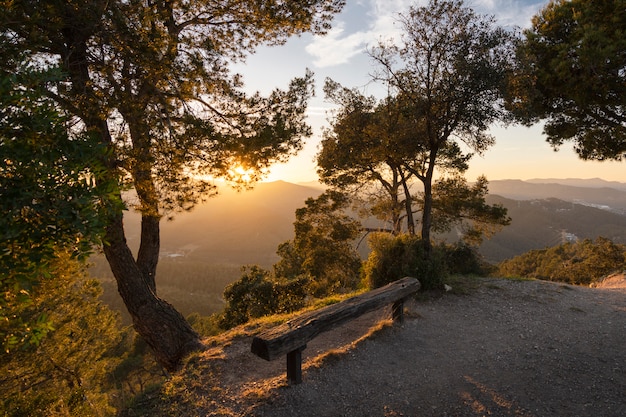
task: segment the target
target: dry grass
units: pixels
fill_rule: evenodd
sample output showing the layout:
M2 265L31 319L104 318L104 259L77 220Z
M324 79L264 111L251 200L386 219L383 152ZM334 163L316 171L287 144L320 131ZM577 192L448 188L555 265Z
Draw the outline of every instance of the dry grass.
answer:
M265 330L283 323L306 312L339 302L363 292L358 291L316 301L305 309L293 313L274 315L256 319L215 336L207 337L203 341L207 349L192 355L186 360L182 371L172 376L164 383L159 392L143 398L122 414L127 417L149 415L153 417L193 416L202 415L231 417L245 415L257 404L270 397L277 389L286 386L283 361L267 362L250 354L250 346L253 336ZM330 350L305 362L303 369L320 367L356 347L361 341L373 336L391 324L390 319L377 324L364 336L346 346Z
M358 291L317 301L307 308L294 313L269 316L257 319L224 332L204 339L207 350L189 356L182 371L172 376L163 385L160 391L149 398L144 398L139 409L130 409L124 416L148 415L158 417L209 415L226 417L246 415L257 405L275 394L277 390L287 385L283 360L267 362L250 354L251 341L254 335L285 322L303 313L336 303L364 292ZM332 347L306 360L303 364L303 370L313 370L336 362L365 341L383 335L393 326L392 319L382 319L365 329L364 333L356 339L337 347ZM419 314L410 309L405 309L405 317L419 317ZM471 288L474 284L465 284L465 288ZM456 287L460 288L460 281L456 281Z
M356 348L361 343L366 340L375 338L393 325L393 322L390 318L385 320L380 320L373 326L361 337L350 343L340 347L331 349L312 358L303 366L303 369L312 369L319 368L334 363L339 360L348 353Z

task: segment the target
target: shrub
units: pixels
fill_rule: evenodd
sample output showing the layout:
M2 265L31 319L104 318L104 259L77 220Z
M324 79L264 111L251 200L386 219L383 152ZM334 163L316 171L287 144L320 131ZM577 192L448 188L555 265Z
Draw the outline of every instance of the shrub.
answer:
M489 273L490 266L482 259L476 248L468 245L462 242L455 243L457 244L441 246L445 254L445 260L449 274L470 275L484 275Z
M294 224L294 239L283 243L278 248L277 253L282 259L274 265L275 276L291 278L300 275L305 274L311 277L310 293L315 297L324 297L329 295L348 292L357 288L361 259L354 246L354 241L360 234L361 224L346 213L350 200L346 195L336 191L328 190L316 199L308 198L305 207L296 210L296 220Z
M369 257L364 263L363 272L364 279L370 289L377 288L406 276L414 277L419 280L424 290L434 289L442 287L447 271L443 252L440 247L434 246L428 254L420 237L406 234L395 236L386 233L375 233L370 236L369 243L371 250Z
M626 270L626 246L613 243L610 239L599 237L594 241L587 239L574 243L568 243L554 247L540 250L533 250L511 259L502 262L499 266L498 272L500 276L513 277L517 276L569 283L577 285L589 285L616 271Z
M187 316L186 318L189 323L192 327L200 336L205 337L214 336L220 334L222 330L220 326L220 317L219 313L212 314L208 316L201 315L200 313L194 312Z
M220 321L220 327L227 329L246 322L252 318L256 318L272 314L292 312L304 307L308 291L309 278L303 275L293 278L280 280L273 278L269 272L257 266L244 268L242 277L237 281L227 286L224 292L224 298L227 304Z

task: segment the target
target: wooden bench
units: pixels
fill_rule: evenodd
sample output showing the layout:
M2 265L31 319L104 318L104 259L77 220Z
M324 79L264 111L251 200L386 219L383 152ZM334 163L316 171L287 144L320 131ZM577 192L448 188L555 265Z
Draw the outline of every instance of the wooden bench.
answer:
M402 323L404 301L419 290L420 284L416 278L405 277L380 288L368 292L299 316L283 324L267 330L253 338L251 350L256 355L266 360L271 361L285 354L287 355L287 379L289 384L299 384L302 380L301 362L302 358L301 353L306 347L307 343L321 333L332 329L350 320L387 305L392 304L392 315L394 322Z

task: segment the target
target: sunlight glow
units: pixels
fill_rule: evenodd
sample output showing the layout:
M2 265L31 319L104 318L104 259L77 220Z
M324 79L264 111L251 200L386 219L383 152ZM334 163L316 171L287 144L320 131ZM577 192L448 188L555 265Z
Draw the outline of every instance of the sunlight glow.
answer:
M243 184L251 182L255 176L254 169L249 169L239 163L232 168L228 172L228 179L236 183Z

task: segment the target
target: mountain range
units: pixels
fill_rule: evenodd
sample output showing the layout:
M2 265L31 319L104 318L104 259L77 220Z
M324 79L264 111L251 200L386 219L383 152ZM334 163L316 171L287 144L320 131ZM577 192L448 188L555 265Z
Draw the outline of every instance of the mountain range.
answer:
M295 210L305 205L306 198L319 196L323 191L320 187L316 188L279 181L257 184L254 189L245 191L236 191L227 187L220 187L218 195L198 205L191 211L178 214L171 220L164 220L161 224L161 258L170 258L184 257L191 260L212 263L236 265L258 264L264 266L271 266L278 258L276 251L278 244L293 237L293 223L295 219ZM140 232L140 216L133 212L127 212L125 219L126 229L132 231L126 235L131 248L138 248Z
M615 181L609 181L599 178L582 179L576 178L558 179L551 178L547 179L530 179L525 181L527 182L537 184L556 184L587 188L611 188L626 191L626 183Z
M621 214L626 214L626 183L608 182L600 179L582 180L569 179L563 180L552 179L548 180L535 180L526 181L516 180L498 180L489 182L489 191L491 195L497 195L516 200L529 200L555 198L570 202L602 209Z
M163 221L161 229L162 258L184 258L189 260L230 265L258 264L267 268L277 261L276 249L279 244L293 237L293 225L296 209L304 206L307 198L320 195L323 187L310 184L303 185L279 181L257 184L253 190L238 192L225 188L220 189L220 194L199 205L193 211L178 215L171 221ZM527 181L515 180L497 180L489 183L489 202L501 204L508 208L512 223L480 247L481 252L490 261L497 262L530 250L554 245L568 239L606 237L621 243L626 241L626 184L593 179L589 180L536 180ZM125 219L130 246L138 245L139 227L139 216L129 212Z
M185 314L195 311L205 314L220 310L223 304L220 297L226 285L239 278L242 266L255 264L268 269L279 259L276 251L279 244L293 238L293 225L296 209L304 206L307 198L320 195L324 188L318 184L298 184L279 181L257 184L253 190L239 192L223 187L218 195L197 206L191 211L174 216L173 220L163 220L161 227L161 258L157 275L157 283L161 294ZM501 204L507 208L513 222L479 246L479 251L488 262L496 263L534 249L540 249L575 240L603 236L617 243L626 243L626 184L592 180L498 180L489 183L488 202ZM113 280L103 259L95 256L92 274L102 279L108 304L119 305ZM138 248L141 217L130 211L125 217L128 242L132 248ZM361 243L360 253L366 252L366 245Z

